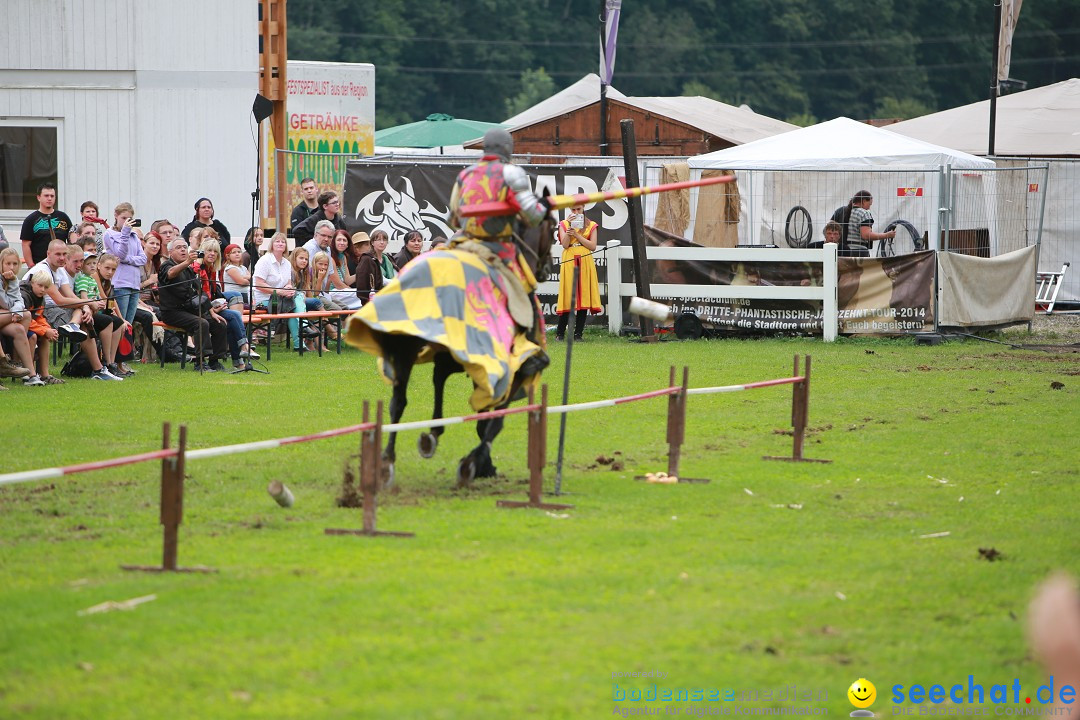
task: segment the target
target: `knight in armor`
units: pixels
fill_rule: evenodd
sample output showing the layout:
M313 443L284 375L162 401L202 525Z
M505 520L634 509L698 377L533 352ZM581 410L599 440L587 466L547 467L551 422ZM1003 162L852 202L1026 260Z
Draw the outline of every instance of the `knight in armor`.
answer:
M519 250L514 237L514 222L518 217L530 226L537 226L551 210L548 201L533 191L530 179L524 169L510 162L513 149L513 138L507 130L498 128L487 131L483 138L484 155L479 162L461 171L456 180L450 200L450 224L457 232L450 242L450 247L465 250L474 242L479 242L507 266L519 282L534 309L532 326L521 324L529 340L543 347L542 332L542 319L535 293L537 281L530 265ZM498 214L462 217L458 213L460 208L481 203L500 203L505 209ZM547 355L541 351L526 370L537 372L547 365Z

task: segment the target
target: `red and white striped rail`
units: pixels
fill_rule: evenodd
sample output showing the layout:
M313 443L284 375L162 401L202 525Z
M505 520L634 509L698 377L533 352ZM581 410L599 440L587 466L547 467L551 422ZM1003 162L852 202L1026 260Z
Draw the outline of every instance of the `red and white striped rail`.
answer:
M186 458L194 460L225 456L275 448L362 432L375 428L377 423L367 422L310 434L185 451ZM105 469L176 456L179 450L171 448L106 460L20 472L0 474L0 486L5 485L66 476L79 473ZM539 404L452 417L382 425L383 432L397 432L434 428L530 412L541 408ZM682 391L680 385L624 397L549 407L547 413L560 414L616 406L641 400L674 395ZM687 389L687 395L713 394L800 383L806 380L805 375L736 385Z
M64 467L58 467L11 473L0 475L0 485L18 483L65 476L85 472L105 469L174 456L178 454L178 450L174 448L160 450L134 455L106 460L83 463Z
M687 395L700 395L735 392L752 389L799 383L806 380L805 376L795 376L793 377L762 381L740 385L719 386L703 388L688 389Z

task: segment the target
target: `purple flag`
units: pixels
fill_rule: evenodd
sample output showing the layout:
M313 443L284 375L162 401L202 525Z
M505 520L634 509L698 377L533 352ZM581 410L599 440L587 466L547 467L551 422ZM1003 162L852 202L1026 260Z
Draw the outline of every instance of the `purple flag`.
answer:
M606 0L604 21L600 41L600 77L602 85L610 85L613 74L615 62L618 26L621 8L622 0Z

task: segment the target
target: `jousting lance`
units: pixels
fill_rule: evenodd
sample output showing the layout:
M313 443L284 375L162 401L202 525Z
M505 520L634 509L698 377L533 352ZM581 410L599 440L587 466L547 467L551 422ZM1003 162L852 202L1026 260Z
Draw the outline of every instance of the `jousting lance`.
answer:
M649 186L634 187L608 191L548 196L547 200L554 211L581 205L640 196L655 193L667 192L730 182L736 179L734 175L725 175L716 177ZM506 201L491 201L461 207L458 211L458 215L464 217L513 215L519 210Z

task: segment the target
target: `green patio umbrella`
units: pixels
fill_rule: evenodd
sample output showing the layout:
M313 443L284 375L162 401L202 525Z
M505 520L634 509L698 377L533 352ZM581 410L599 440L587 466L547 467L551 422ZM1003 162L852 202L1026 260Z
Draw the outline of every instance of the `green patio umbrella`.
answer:
M452 145L458 145L482 137L487 130L503 126L499 124L465 119L458 119L442 113L435 113L428 116L425 120L383 129L375 132L375 145L386 147L431 148Z

